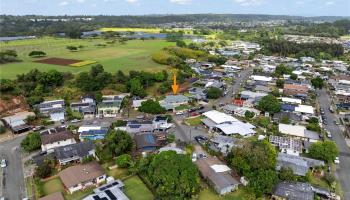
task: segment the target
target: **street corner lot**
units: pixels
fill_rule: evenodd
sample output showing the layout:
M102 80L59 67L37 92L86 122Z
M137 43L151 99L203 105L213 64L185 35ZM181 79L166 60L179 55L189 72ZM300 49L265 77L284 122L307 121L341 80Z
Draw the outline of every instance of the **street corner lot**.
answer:
M53 58L47 58L34 61L35 62L45 64L59 65L64 66L69 66L69 65L77 63L82 62L82 60L71 59L67 59L63 58L51 57Z

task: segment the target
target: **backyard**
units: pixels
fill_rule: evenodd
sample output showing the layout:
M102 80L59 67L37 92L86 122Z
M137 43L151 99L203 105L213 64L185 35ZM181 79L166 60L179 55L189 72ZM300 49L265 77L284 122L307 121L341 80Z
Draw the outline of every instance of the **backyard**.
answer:
M141 180L138 176L134 176L124 180L125 188L125 192L128 197L132 200L153 200L154 198L153 194L152 194L146 186Z
M224 196L220 196L216 193L210 188L206 189L205 189L200 192L198 200L248 200L255 199L245 191L243 189L239 189L236 191L228 194Z
M73 39L46 37L28 40L22 40L0 43L0 51L7 50L16 50L19 59L23 62L18 62L3 64L0 65L0 70L1 78L8 78L12 79L16 77L16 75L28 72L32 69L36 68L40 70L47 71L51 69L55 69L59 71L68 71L73 73L77 73L83 71L88 71L91 65L81 66L83 67L64 66L33 62L44 58L32 58L27 55L34 50L43 51L47 54L45 58L49 58L53 57L58 58L72 59L86 61L95 61L98 63L103 65L105 70L109 72L115 72L119 70L126 72L133 70L156 71L166 69L167 66L158 64L153 61L151 57L153 53L165 47L174 45L174 43L163 40L133 40L127 41L125 45L118 42L111 43L109 40L97 39ZM81 46L78 51L71 51L65 48L68 46Z

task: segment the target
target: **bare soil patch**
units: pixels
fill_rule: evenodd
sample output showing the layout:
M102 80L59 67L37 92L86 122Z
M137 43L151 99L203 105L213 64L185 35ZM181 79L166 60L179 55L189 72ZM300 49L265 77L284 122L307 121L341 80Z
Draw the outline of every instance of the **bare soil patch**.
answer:
M52 58L43 59L34 61L34 62L46 64L60 65L64 66L68 66L68 65L80 62L82 62L82 60L68 59L52 57Z

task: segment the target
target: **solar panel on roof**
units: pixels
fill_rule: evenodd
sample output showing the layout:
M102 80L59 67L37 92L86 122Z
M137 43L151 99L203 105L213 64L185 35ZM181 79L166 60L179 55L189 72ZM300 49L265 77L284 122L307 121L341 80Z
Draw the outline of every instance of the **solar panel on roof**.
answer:
M106 190L105 192L110 199L113 200L117 200L117 196L116 198L113 193L109 190Z
M155 141L153 135L146 135L146 137L145 138L148 143L155 143Z
M130 128L137 128L141 127L141 125L129 125Z
M101 200L101 198L97 195L96 195L92 197L94 198L92 199L97 200Z

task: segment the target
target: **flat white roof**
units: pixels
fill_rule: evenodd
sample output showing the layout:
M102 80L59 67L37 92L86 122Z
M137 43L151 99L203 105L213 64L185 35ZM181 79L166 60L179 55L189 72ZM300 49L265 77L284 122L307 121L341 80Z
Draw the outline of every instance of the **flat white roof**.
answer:
M254 75L250 77L253 78L251 79L258 81L264 81L268 82L272 81L272 77L269 77L263 76Z
M314 108L312 106L306 105L300 105L297 107L295 107L295 111L298 112L310 114L314 114Z
M209 166L217 173L231 171L231 169L226 165L220 165L217 164Z
M227 122L234 122L238 121L237 119L232 116L229 115L215 110L210 110L212 111L208 111L202 114L217 124L221 124Z
M13 115L5 117L2 118L2 119L7 122L6 123L12 126L18 125L18 124L23 122L28 116L35 116L35 113L34 112L22 111L24 112L20 112L16 113Z
M226 135L238 134L242 136L246 136L251 134L255 134L255 131L252 129L256 127L254 126L249 123L244 123L240 121L236 121L238 122L233 122L229 124L221 124L214 126L219 129Z
M284 102L294 103L301 104L302 103L301 99L290 98L286 97L282 97L281 99L283 103Z
M297 125L281 124L279 124L279 132L281 132L283 134L295 136L300 137L304 137L305 135L305 133L306 127Z
M232 69L236 69L239 70L243 68L233 65L221 65L221 67L226 68Z

